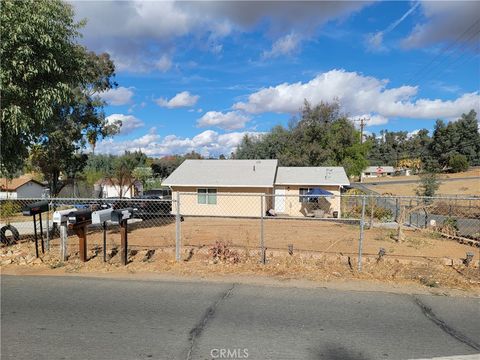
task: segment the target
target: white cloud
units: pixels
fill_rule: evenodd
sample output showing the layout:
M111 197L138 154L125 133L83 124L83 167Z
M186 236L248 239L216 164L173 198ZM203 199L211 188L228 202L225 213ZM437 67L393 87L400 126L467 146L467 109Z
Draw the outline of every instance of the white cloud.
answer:
M480 96L479 92L466 93L454 100L428 99L415 99L419 88L412 86L402 86L394 88L387 88L388 80L381 80L354 72L348 72L344 70L333 70L320 74L306 83L283 83L274 87L264 88L248 96L247 101L234 104L234 109L252 113L274 112L279 113L296 113L302 106L305 99L314 104L325 102L332 102L338 100L345 111L352 116L359 116L365 114L372 114L386 118L397 117L421 119L454 118L471 109L480 110Z
M160 106L168 108L174 108L189 107L194 106L197 102L200 96L191 94L187 91L184 91L177 94L169 100L164 98L159 98L154 101Z
M425 22L416 25L409 35L403 40L402 45L406 48L420 48L429 45L441 42L458 40L459 44L465 43L473 45L478 44L479 38L480 21L478 21L478 14L480 14L480 1L421 1L421 8L426 19Z
M278 57L284 55L290 55L297 50L301 42L301 38L298 34L294 33L290 33L279 39L272 45L272 49L263 53L263 57L267 59L272 58Z
M134 93L132 87L128 88L124 87L118 87L99 94L100 97L104 100L110 105L114 105L115 106L119 105L123 105L131 103Z
M237 130L245 127L246 123L252 119L250 117L235 111L225 113L214 111L207 111L197 122L197 126L200 127L216 126L217 127L226 130Z
M156 133L156 129L152 128L147 134L135 139L124 141L118 141L113 138L103 139L97 146L96 150L100 153L117 154L121 154L126 150L140 150L149 156L158 157L175 154L182 154L193 151L198 152L204 156L217 156L221 154L229 155L241 141L245 134L256 135L262 133L248 132L236 132L221 134L211 130L207 130L191 138L187 137L181 137L174 135L168 135L163 138Z
M171 58L166 55L162 55L160 59L155 63L155 67L162 72L165 72L169 70L172 66L172 62Z
M125 135L130 133L137 129L138 129L144 126L144 123L133 115L115 114L114 114L107 116L106 119L108 123L112 124L118 121L122 123L121 127L120 132L121 135Z
M365 6L368 2L352 1L282 2L206 1L185 2L179 1L71 1L75 8L77 19L88 19L87 25L83 31L84 36L82 41L91 49L97 51L108 51L116 63L118 71L147 72L155 70L166 71L166 63L161 62L160 70L158 65L162 54L173 54L178 38L191 35L198 46L215 53L222 52L221 39L235 32L246 32L254 30L256 26L265 22L269 24L268 34L277 37L285 35L285 29L303 34L312 34L316 28L330 20L343 18Z

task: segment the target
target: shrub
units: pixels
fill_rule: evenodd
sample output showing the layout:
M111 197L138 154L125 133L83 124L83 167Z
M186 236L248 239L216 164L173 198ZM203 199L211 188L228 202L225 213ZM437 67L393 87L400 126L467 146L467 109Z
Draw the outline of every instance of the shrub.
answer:
M464 171L468 170L469 165L468 160L466 156L461 154L451 154L448 160L448 165L450 169L451 172L455 173Z
M214 246L211 247L209 252L215 263L216 262L221 261L226 262L237 263L241 260L240 259L238 252L234 250L229 249L228 244L224 243L226 242L221 242L217 241Z
M14 201L10 201L9 200L5 201L2 201L2 202L0 206L0 216L2 219L10 217L21 211L21 207L19 203Z

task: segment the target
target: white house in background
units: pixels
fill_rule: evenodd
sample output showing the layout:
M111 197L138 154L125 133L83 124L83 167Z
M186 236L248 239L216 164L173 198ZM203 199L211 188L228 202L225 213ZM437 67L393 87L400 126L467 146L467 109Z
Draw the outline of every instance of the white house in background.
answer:
M140 181L136 180L130 185L129 184L125 184L121 186L117 179L106 179L106 178L98 181L94 184L94 188L99 197L106 198L116 198L120 197L125 198L131 198L135 196L143 195L143 185Z
M289 216L310 216L315 215L326 217L340 216L340 198L334 195L339 195L342 187L350 184L343 167L278 167L278 160L185 160L161 185L168 186L172 189L172 198L176 199L177 193L182 193L180 207L182 215L203 216L233 216L258 217L269 209L274 209L277 214ZM330 196L315 199L315 204L307 194L314 189ZM176 202L172 210L176 213ZM263 202L259 200L264 193Z
M35 180L28 176L22 176L15 179L0 178L0 199L4 199L11 198L9 199L24 198L38 198L42 196L46 188L41 182Z
M369 178L387 176L394 176L395 174L395 168L392 166L368 166L362 173L362 178Z

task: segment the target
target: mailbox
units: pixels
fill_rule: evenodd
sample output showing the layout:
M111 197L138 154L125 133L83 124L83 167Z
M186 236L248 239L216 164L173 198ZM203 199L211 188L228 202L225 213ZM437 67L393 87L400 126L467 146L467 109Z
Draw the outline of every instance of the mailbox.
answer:
M133 218L134 214L134 208L126 208L122 209L113 210L111 219L113 223L118 223L120 227L121 245L121 260L125 266L128 264L128 229L127 231L128 223L128 219Z
M92 224L102 224L103 232L103 261L106 262L106 235L107 227L106 223L111 220L112 214L113 209L109 208L110 209L98 210L93 212L92 215Z
M112 209L107 209L103 210L99 210L92 212L91 218L92 222L92 224L102 224L106 222L106 221L110 221L112 216Z
M133 218L134 213L134 209L132 208L124 208L126 209L121 209L113 210L111 214L111 220L112 222L120 224L125 221L129 219Z
M70 228L73 228L77 226L81 226L91 224L92 216L92 211L90 210L78 210L74 212L73 212L68 215L68 224Z
M91 224L92 220L92 211L86 209L84 210L79 210L72 212L68 215L68 227L76 232L79 239L79 255L82 262L87 262L87 225Z
M55 211L53 215L53 222L58 225L64 225L67 223L69 215L73 212L75 212L78 210L75 208L72 208L68 209L56 211Z
M44 253L43 225L42 218L42 213L49 211L49 206L48 201L39 201L25 206L22 210L22 214L25 216L33 216L34 231L35 249L37 258L39 257L38 244L37 230L36 215L40 216L39 217L40 225L40 229L41 245L42 253ZM48 237L48 215L47 217L47 239Z
M39 201L41 202L36 202L26 206L22 209L22 212L24 216L32 216L43 213L44 212L48 212L49 208L48 201Z

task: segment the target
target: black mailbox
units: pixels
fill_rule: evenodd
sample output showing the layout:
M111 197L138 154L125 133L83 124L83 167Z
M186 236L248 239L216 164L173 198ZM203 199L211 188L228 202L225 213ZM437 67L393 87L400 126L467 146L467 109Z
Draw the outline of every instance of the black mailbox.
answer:
M126 209L121 209L113 210L111 214L111 221L119 224L129 219L133 218L134 213L134 209L132 208L124 208Z
M78 210L80 211L73 212L69 214L68 219L68 224L70 227L74 226L91 224L92 215L92 211L90 210Z
M49 211L49 208L48 201L39 201L41 202L36 202L32 204L28 205L23 208L22 212L24 216L31 216L43 213Z

